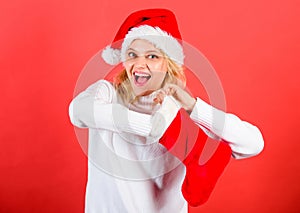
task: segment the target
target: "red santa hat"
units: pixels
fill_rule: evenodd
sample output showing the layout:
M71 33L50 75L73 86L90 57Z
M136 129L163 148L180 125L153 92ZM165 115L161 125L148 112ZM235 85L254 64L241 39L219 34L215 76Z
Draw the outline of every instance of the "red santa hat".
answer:
M169 57L178 64L182 65L184 60L184 56L183 49L181 45L181 37L175 16L170 10L164 9L147 9L132 13L124 22L121 26L114 39L111 45L107 46L102 52L102 57L107 64L114 65L125 61L125 54L128 48L132 41L136 39L144 39L150 42L157 48L161 50Z

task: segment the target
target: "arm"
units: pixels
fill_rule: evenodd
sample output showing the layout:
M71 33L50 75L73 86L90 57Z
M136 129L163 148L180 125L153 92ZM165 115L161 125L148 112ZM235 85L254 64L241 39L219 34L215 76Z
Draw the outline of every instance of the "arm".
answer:
M146 114L138 113L130 110L121 104L113 103L113 100L115 95L115 91L111 84L105 80L101 80L90 86L73 99L69 107L69 114L72 124L80 128L95 128L104 129L116 132L126 132L135 134L143 136L149 136L151 129L151 116Z
M176 101L172 98L166 98L160 109L153 115L144 114L133 111L120 104L114 102L116 93L112 85L108 82L104 80L100 80L86 89L73 99L69 107L69 114L72 124L81 128L95 128L104 129L115 132L125 132L147 137L151 140L156 140L161 137L176 115L181 106L175 104ZM166 110L168 110L168 116L163 116Z
M190 115L191 119L201 128L206 132L208 136L227 142L231 148L233 157L240 159L256 155L262 151L264 144L263 138L261 133L259 129L255 126L245 121L243 121L235 115L228 113L226 113L213 107L205 102L198 97L196 103Z
M174 97L189 114L190 112L190 118L210 137L217 140L221 140L227 142L231 148L233 157L240 159L253 156L258 154L262 151L264 144L263 138L261 133L259 129L255 126L245 121L243 121L236 116L232 114L221 111L206 103L199 98L194 98L184 90L178 86L173 84L169 84L164 87L162 92L158 96L159 101L163 100L164 96L170 95Z

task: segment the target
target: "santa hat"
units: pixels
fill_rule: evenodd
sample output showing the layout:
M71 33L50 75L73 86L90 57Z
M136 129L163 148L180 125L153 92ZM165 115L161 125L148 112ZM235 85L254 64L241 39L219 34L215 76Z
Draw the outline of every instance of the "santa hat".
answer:
M170 10L164 9L147 9L132 13L124 22L121 26L114 39L111 45L107 46L102 52L102 57L107 64L114 65L125 61L125 54L128 48L132 41L136 39L144 39L150 42L157 48L161 50L170 58L177 63L181 65L183 64L184 58L183 49L181 45L181 37L175 16Z

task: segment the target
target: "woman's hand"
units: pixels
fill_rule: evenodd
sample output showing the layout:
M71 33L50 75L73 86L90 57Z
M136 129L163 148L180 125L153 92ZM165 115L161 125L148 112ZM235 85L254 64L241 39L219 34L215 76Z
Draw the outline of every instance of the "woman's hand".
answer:
M190 94L180 87L174 84L166 84L157 94L154 100L157 103L162 103L165 97L168 96L172 96L181 104L182 108L183 108L189 113L192 111L196 102L196 99L191 96Z

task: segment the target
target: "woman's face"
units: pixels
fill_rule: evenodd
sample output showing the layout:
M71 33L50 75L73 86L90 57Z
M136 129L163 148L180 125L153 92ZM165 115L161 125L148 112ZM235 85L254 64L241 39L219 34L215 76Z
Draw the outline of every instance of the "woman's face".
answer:
M161 51L149 42L146 40L138 39L133 41L126 52L126 60L123 64L124 66L134 92L136 96L141 95L147 95L161 88L167 72L167 62Z

